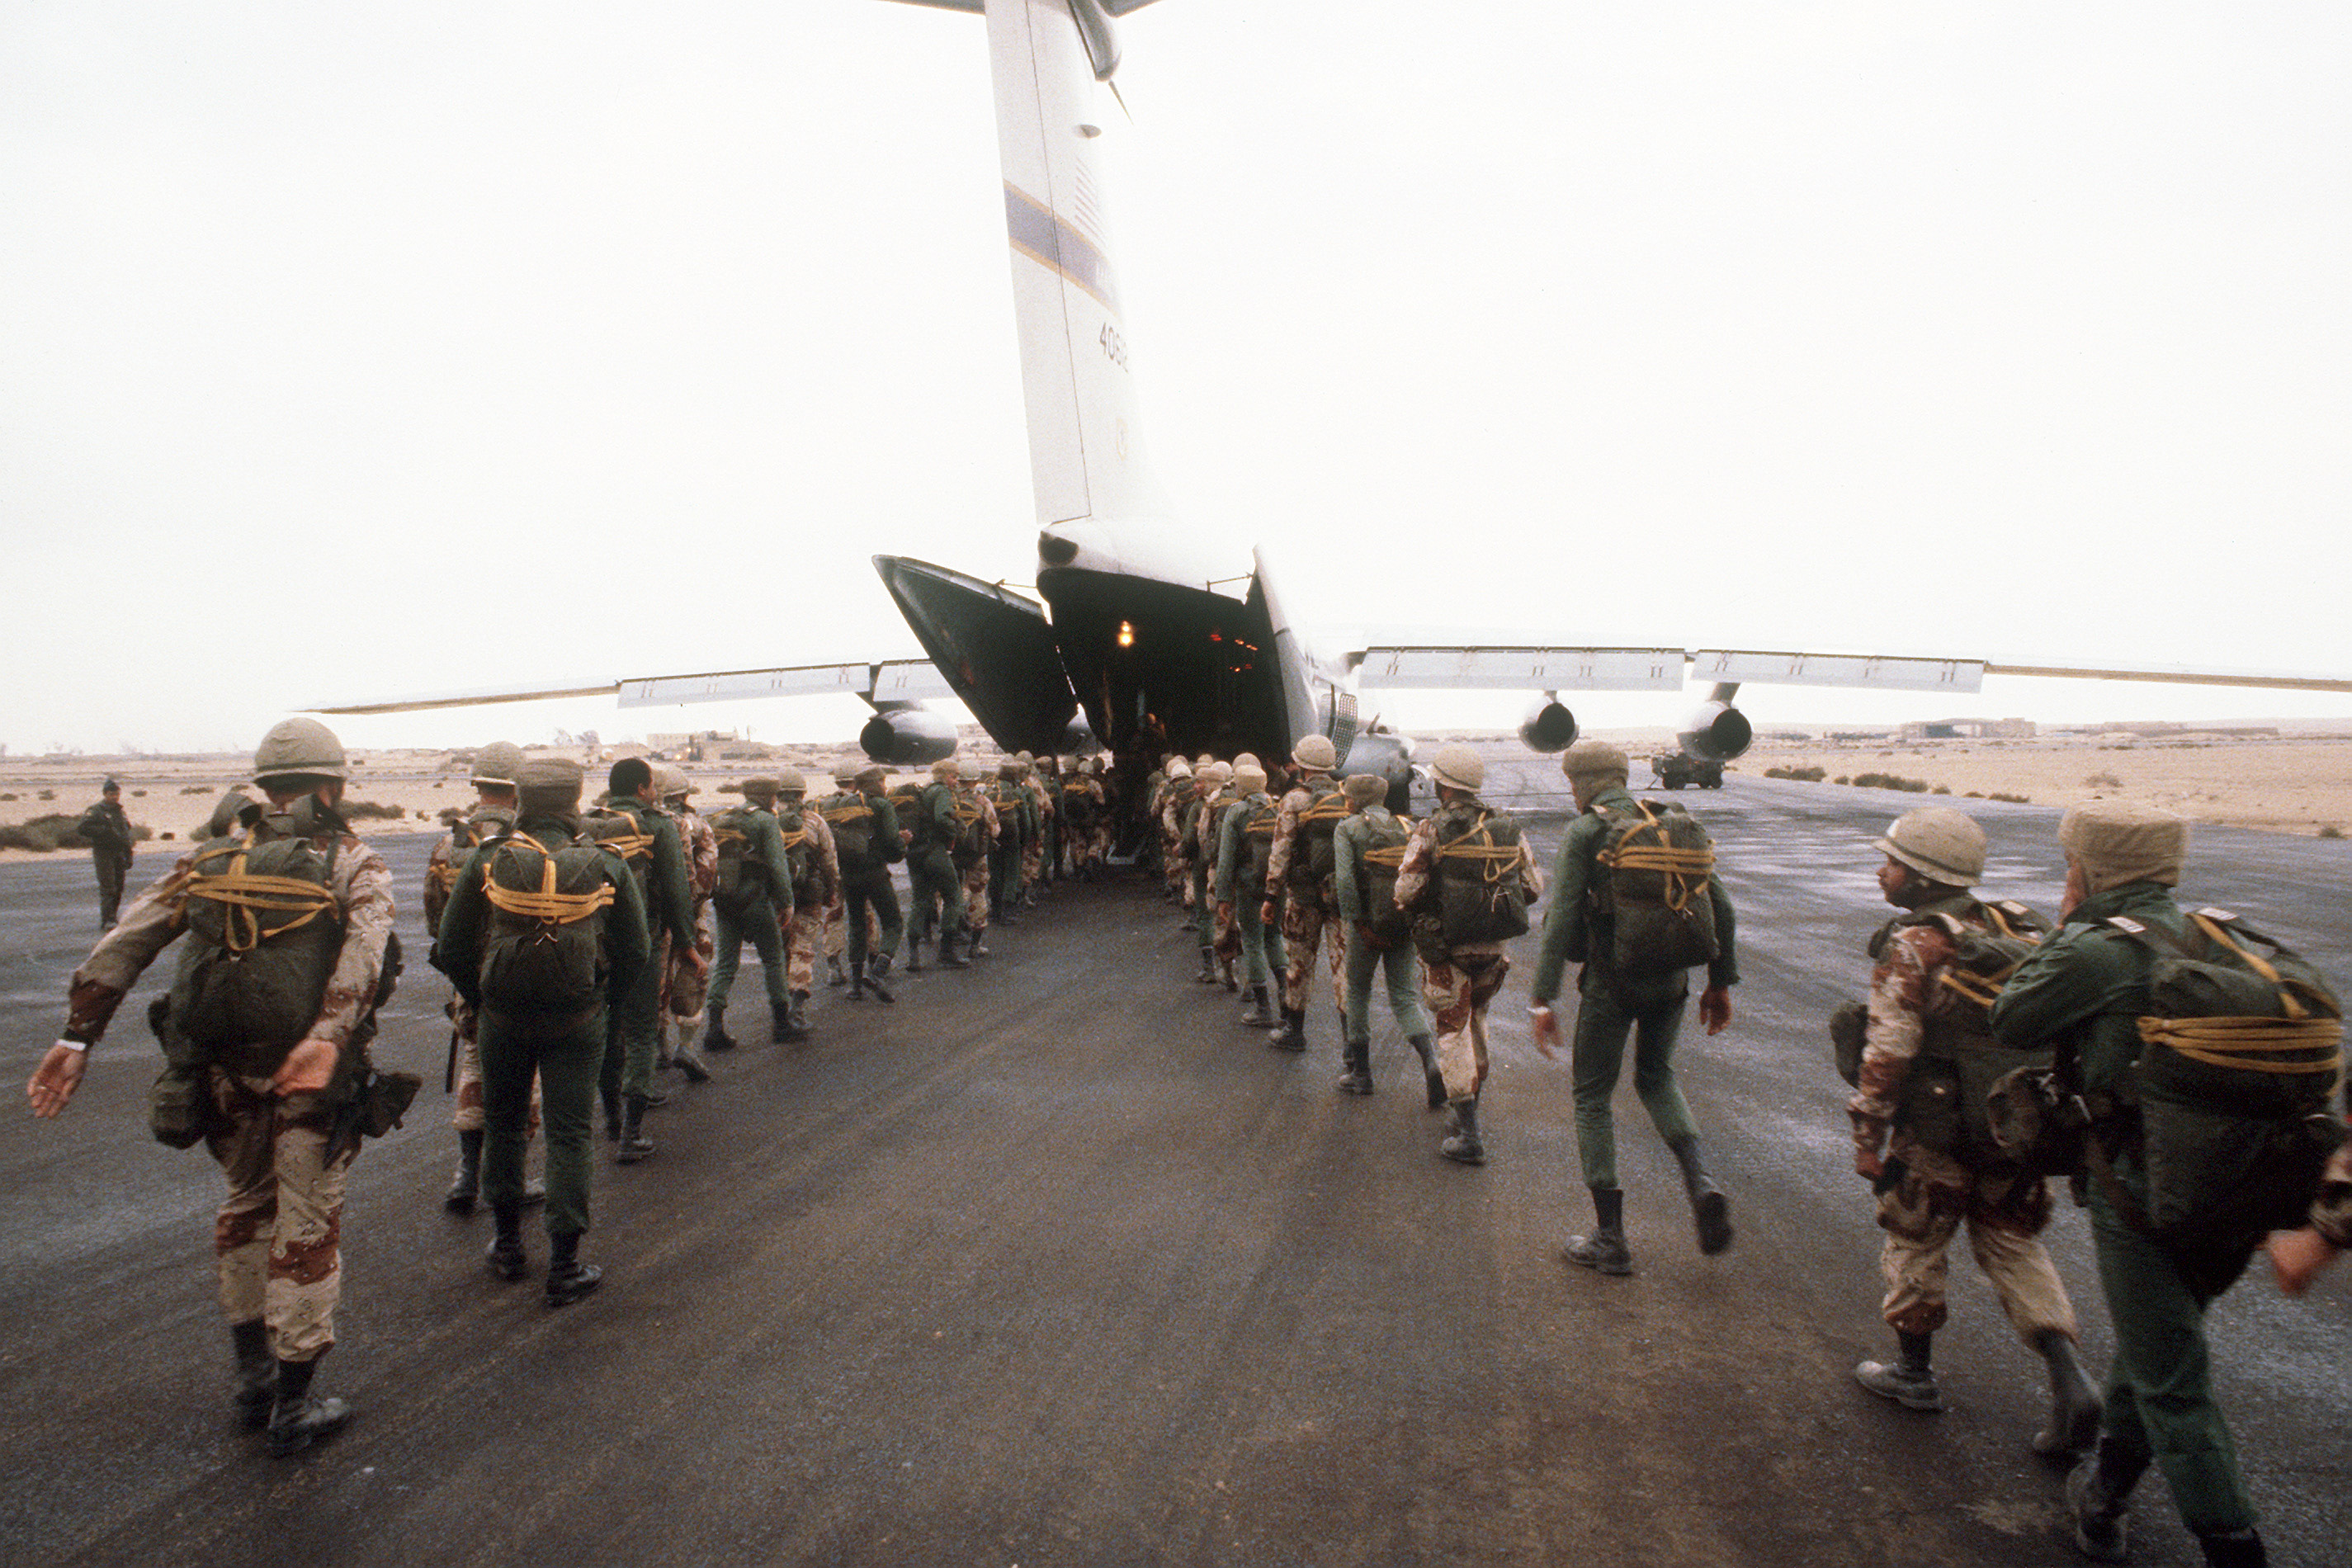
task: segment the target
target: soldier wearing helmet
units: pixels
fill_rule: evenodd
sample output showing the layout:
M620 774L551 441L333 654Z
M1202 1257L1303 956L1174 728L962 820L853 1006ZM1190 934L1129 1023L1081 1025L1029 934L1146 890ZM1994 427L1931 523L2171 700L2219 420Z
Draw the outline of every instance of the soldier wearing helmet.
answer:
M966 915L962 879L953 858L953 847L962 828L956 810L960 766L952 756L931 764L931 782L920 790L908 814L912 830L907 851L913 908L908 939L908 970L912 973L921 970L919 946L937 924L936 962L940 967L968 969L970 962L956 952L957 934L965 928Z
M1265 886L1265 910L1278 910L1286 959L1282 980L1282 1024L1270 1043L1280 1049L1304 1050L1304 1029L1316 959L1328 933L1328 966L1345 1061L1340 1087L1355 1093L1369 1090L1369 1076L1359 1079L1351 1055L1346 1050L1346 925L1338 919L1332 834L1348 814L1348 804L1331 772L1337 764L1336 748L1328 737L1318 733L1301 738L1291 753L1298 780L1280 799Z
M1268 776L1259 763L1237 763L1232 773L1232 799L1218 820L1213 889L1221 928L1233 933L1232 941L1219 950L1243 963L1253 1006L1239 1020L1244 1026L1269 1027L1276 1023L1270 997L1273 972L1267 954L1266 929L1261 912L1265 862L1270 855L1277 807L1265 790Z
M1943 1407L1930 1357L1932 1337L1947 1320L1946 1251L1961 1225L2015 1331L2048 1365L2053 1409L2034 1447L2053 1457L2085 1450L2095 1434L2100 1403L2074 1358L2079 1329L2068 1295L2039 1238L2053 1207L2045 1181L2022 1171L1983 1135L1970 1135L1967 1089L1990 1073L1969 1070L1979 1061L1996 1064L2020 1054L2001 1050L1983 1028L1983 1005L1944 982L1954 974L1965 943L1977 951L1991 936L2036 942L2048 927L2019 903L1984 904L1972 895L1986 866L1986 834L1972 818L1952 807L1928 806L1905 813L1874 846L1885 856L1876 879L1886 902L1904 911L1881 928L1867 946L1874 960L1864 1044L1850 1108L1856 1173L1873 1184L1882 1230L1883 1318L1899 1339L1898 1363L1862 1362L1854 1376L1870 1392L1910 1408L1930 1412Z
M478 750L468 777L478 797L473 811L451 822L449 829L428 852L422 901L426 931L436 932L462 866L477 847L511 831L515 821L517 773L524 759L519 746L498 741ZM471 1215L478 1198L485 1122L482 1077L477 1016L461 996L454 992L446 1006L453 1026L444 1084L455 1097L451 1122L458 1141L458 1161L444 1205L452 1214ZM530 1131L538 1130L539 1091L534 1079ZM543 1199L544 1189L533 1183L530 1200Z
M1435 1022L1437 1058L1446 1093L1453 1133L1440 1145L1443 1155L1462 1164L1483 1165L1486 1160L1477 1105L1489 1066L1486 1013L1510 969L1505 943L1527 929L1526 907L1539 896L1543 886L1517 820L1481 802L1486 763L1475 751L1457 742L1440 748L1431 762L1439 807L1412 831L1397 880L1393 902L1412 916L1413 941L1423 963L1423 995Z
M804 1039L811 1028L805 1007L813 993L816 956L822 945L825 910L840 904L842 876L835 837L823 813L806 804L807 783L801 771L786 768L779 777L774 809L795 874L787 910L780 900L779 910L786 939L789 1012L784 1039Z
M662 982L675 953L698 974L705 970L695 927L691 875L677 825L661 806L660 788L648 761L633 755L615 762L609 772L606 816L590 820L590 831L622 849L644 892L654 954L608 1014L608 1049L599 1083L610 1135L619 1140L618 1163L631 1165L653 1154L655 1147L643 1131L645 1110L667 1100L653 1084L659 1043Z
M1202 984L1215 984L1222 977L1228 992L1237 989L1230 957L1223 953L1225 921L1218 914L1210 887L1216 853L1216 829L1221 807L1233 798L1230 790L1231 766L1211 758L1198 764L1193 795L1182 807L1184 827L1181 848L1190 867L1189 901L1193 910L1202 966L1195 979Z
M347 1178L359 1142L343 1112L368 1071L367 1045L398 964L391 874L378 854L348 829L338 811L350 771L341 741L318 721L296 718L274 726L256 751L255 777L270 804L245 832L195 847L133 901L71 978L68 1025L26 1086L35 1116L57 1117L80 1085L89 1055L143 970L184 932L194 942L167 1008L168 1083L180 1089L171 1141L184 1146L202 1138L229 1186L213 1227L221 1299L238 1369L234 1404L249 1427L266 1427L272 1454L291 1454L340 1429L352 1415L347 1402L311 1394L315 1368L334 1342L341 1279L339 1245ZM267 876L272 906L257 922L227 920L242 881ZM310 884L303 910L286 910L288 882ZM274 1016L284 1026L257 1038L247 1019ZM159 1082L155 1131L167 1131Z
M1181 852L1181 831L1174 822L1178 803L1192 792L1192 771L1188 760L1172 754L1162 769L1160 785L1148 803L1152 830L1158 842L1164 898L1184 903L1189 880Z
M895 808L883 792L888 777L880 765L867 765L835 779L842 790L818 807L833 836L840 872L845 950L850 972L850 1001L859 1001L869 992L885 1003L895 1000L884 982L903 934L903 921L889 866L904 858L905 847Z
M1635 1091L1681 1168L1702 1253L1712 1256L1726 1250L1734 1239L1727 1198L1704 1167L1695 1120L1674 1076L1673 1056L1688 997L1688 955L1680 966L1665 956L1633 952L1633 942L1620 942L1612 871L1603 853L1649 816L1626 789L1628 763L1624 752L1600 740L1584 740L1567 748L1561 763L1580 814L1562 836L1537 968L1530 986L1535 1043L1549 1058L1561 1035L1551 1007L1568 963L1578 963L1580 1002L1571 1057L1580 1161L1597 1214L1592 1235L1571 1237L1563 1254L1570 1262L1610 1275L1630 1275L1611 1103L1630 1037L1633 1050ZM1731 1020L1728 987L1738 980L1733 912L1708 851L1701 895L1694 869L1684 882L1693 905L1703 903L1710 949L1698 1014L1708 1035L1719 1033Z
M709 1079L709 1066L696 1042L705 1019L710 962L716 951L709 911L718 876L718 843L713 826L690 803L696 789L682 767L664 763L656 769L663 805L678 830L688 867L695 938L690 947L673 947L662 979L658 1062L676 1066L689 1080L699 1083ZM689 951L697 962L687 962Z

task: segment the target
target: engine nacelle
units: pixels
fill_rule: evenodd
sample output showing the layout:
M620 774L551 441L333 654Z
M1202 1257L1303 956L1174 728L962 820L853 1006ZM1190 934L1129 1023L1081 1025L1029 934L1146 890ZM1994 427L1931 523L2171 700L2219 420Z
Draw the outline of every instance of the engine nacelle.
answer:
M1713 701L1697 710L1677 739L1682 750L1694 757L1718 762L1736 759L1747 751L1752 740L1752 729L1746 717L1727 702Z
M1372 773L1385 779L1389 790L1384 803L1391 811L1403 816L1409 812L1411 800L1412 743L1410 738L1383 731L1357 734L1341 762L1339 772L1344 774Z
M1570 710L1555 699L1546 697L1530 710L1519 728L1520 738L1527 746L1538 752L1555 753L1562 751L1574 742L1579 733L1577 722Z
M943 714L921 708L899 708L877 712L861 729L858 743L872 761L895 768L924 765L954 755L959 742L954 723Z

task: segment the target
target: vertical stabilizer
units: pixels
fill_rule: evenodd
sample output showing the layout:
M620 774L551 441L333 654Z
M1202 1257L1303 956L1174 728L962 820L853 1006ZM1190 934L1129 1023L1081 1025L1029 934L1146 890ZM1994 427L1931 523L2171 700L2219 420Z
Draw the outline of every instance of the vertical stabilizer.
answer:
M1087 5L1090 20L1108 27L1089 0L987 0L987 18L1034 494L1041 525L1087 519L1141 520L1166 516L1165 503L1148 467L1103 216L1105 146L1124 129L1124 116L1108 89L1100 84L1071 5Z

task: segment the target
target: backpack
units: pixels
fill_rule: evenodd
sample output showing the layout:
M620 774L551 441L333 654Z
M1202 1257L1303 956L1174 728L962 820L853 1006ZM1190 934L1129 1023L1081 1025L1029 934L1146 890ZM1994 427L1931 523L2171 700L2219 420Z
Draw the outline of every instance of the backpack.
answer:
M182 953L171 994L170 1027L206 1058L247 1077L272 1075L315 1022L340 954L344 928L330 887L341 835L322 853L312 840L319 825L307 802L291 813L268 816L244 835L213 840L192 856L184 909L190 942Z
M1017 847L1023 841L1021 813L1029 797L1026 792L1017 782L1000 780L992 788L991 798L999 814L999 843L1007 849Z
M1332 837L1338 824L1350 814L1347 799L1338 784L1324 775L1303 786L1313 798L1296 818L1299 832L1287 869L1287 882L1292 889L1311 895L1325 886L1335 873L1336 865Z
M601 996L605 971L602 921L594 918L614 902L609 847L586 835L552 847L519 830L498 842L488 853L483 890L490 907L478 978L483 1006L503 1014L564 1017L593 1007Z
M1984 1163L2009 1158L1993 1131L1990 1101L1997 1083L2016 1069L2047 1069L2054 1060L2053 1051L2007 1047L1993 1037L1987 1021L1990 1008L2009 978L2048 934L2052 927L2026 906L2012 900L1989 903L1960 900L1903 913L1885 924L1868 946L1875 960L1895 931L1906 926L1937 925L1951 939L1953 953L1939 969L1924 1015L1922 1041L1897 1096L1895 1123L1927 1148ZM1856 1039L1853 1061L1838 1063L1849 1084L1858 1081L1860 1039Z
M1365 910L1365 921L1376 944L1384 949L1393 947L1409 934L1410 918L1395 905L1395 889L1410 836L1410 827L1391 816L1384 822L1372 820L1367 814L1365 839L1359 886Z
M1414 921L1415 941L1425 961L1442 962L1456 948L1506 941L1528 931L1527 896L1519 870L1524 852L1520 825L1515 819L1478 804L1444 807L1433 817L1436 907L1433 919L1425 907Z
M505 807L489 807L451 821L447 858L428 862L423 901L425 925L428 932L436 930L471 851L513 826L513 814Z
M756 808L739 805L714 814L709 822L718 846L718 876L712 897L716 906L731 919L746 916L770 893L768 868L762 859L751 853L750 814Z
M815 851L804 817L803 805L789 805L780 795L774 811L793 876L792 888L779 891L778 901L780 907L788 900L794 908L819 903L821 891Z
M834 833L837 859L845 872L866 868L873 857L873 840L878 818L862 793L843 793L831 797L818 810Z
M2160 1240L2211 1246L2303 1226L2327 1162L2347 1133L2334 1108L2343 1082L2342 1006L2315 966L2222 909L2193 910L2179 935L2127 917L2109 917L2106 926L2155 956L2147 980L2152 1012L2137 1020L2143 1049L2129 1071L2129 1094L2137 1100L2139 1159L2147 1179L2147 1202L2139 1205L2114 1177L2106 1149L2095 1138L2089 1156L2094 1174L2126 1221Z
M1074 829L1087 829L1094 824L1097 805L1088 776L1075 773L1063 782L1061 788L1061 804L1066 822Z
M967 868L986 857L991 840L986 826L986 808L976 788L971 790L958 789L953 793L953 806L959 826L956 837L950 847L952 859L960 868Z
M653 857L657 837L645 823L643 815L651 809L640 804L622 805L617 803L583 816L583 835L621 858L635 878L648 912L657 908L652 887Z
M1638 801L1632 811L1612 804L1594 808L1608 826L1593 856L1597 872L1588 889L1596 912L1611 919L1613 934L1606 965L1621 973L1657 973L1712 963L1720 952L1709 883L1716 858L1705 828L1680 807Z
M1269 896L1265 888L1279 807L1270 797L1261 795L1242 797L1234 805L1248 812L1242 823L1235 866L1235 897L1238 903L1244 896L1254 902Z

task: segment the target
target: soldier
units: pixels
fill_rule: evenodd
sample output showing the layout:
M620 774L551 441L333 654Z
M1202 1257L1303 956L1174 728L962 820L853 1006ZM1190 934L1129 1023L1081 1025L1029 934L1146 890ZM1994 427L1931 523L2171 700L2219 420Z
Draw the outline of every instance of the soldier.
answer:
M90 845L98 886L101 931L111 930L115 924L126 880L133 857L134 831L121 805L121 785L110 776L103 782L100 802L89 807L78 821L75 833Z
M1094 776L1094 759L1078 759L1072 769L1064 773L1060 786L1062 833L1069 876L1087 882L1095 879L1099 868L1099 843L1105 802L1103 790Z
M860 1000L868 991L886 1004L895 999L883 983L902 937L903 921L888 867L905 857L904 842L895 811L881 791L887 775L878 764L856 773L844 793L823 802L820 809L835 839L847 927L846 945L851 976L850 1000ZM869 924L878 920L881 933L878 947L870 946Z
M607 816L589 822L589 830L620 852L636 877L646 903L653 952L610 1011L607 1050L599 1081L609 1136L619 1139L618 1163L634 1165L655 1152L642 1128L645 1110L667 1100L652 1084L658 1039L661 982L672 952L685 952L688 968L700 973L703 960L696 948L690 874L677 826L662 809L651 765L639 756L616 761L608 776Z
M1034 907L1037 900L1037 891L1044 879L1055 829L1056 802L1054 795L1037 775L1035 761L1025 750L1016 754L1022 783L1032 797L1037 831L1034 840L1024 847L1023 858L1023 901L1025 907Z
M1191 865L1192 891L1202 964L1195 981L1214 985L1221 978L1229 993L1238 989L1232 967L1233 956L1226 953L1230 923L1217 907L1212 888L1217 850L1216 832L1220 805L1230 799L1231 765L1213 759L1197 766L1195 797L1186 808L1186 825L1182 848Z
M1277 806L1265 792L1267 778L1262 767L1254 762L1235 763L1232 784L1234 797L1217 823L1214 889L1220 922L1237 934L1237 954L1244 966L1252 1006L1239 1020L1245 1026L1272 1027L1277 1021L1270 1002L1271 970L1259 893L1265 884L1265 868L1271 853Z
M2140 1094L2141 1020L2158 1012L2148 984L2155 955L2140 936L2152 931L2179 945L2189 924L2173 900L2189 844L2186 820L2165 811L2120 801L2096 801L2069 809L2058 829L2067 865L2062 929L2017 970L1990 1008L1990 1028L2000 1041L2023 1048L2056 1046L2075 1068L2069 1080L2091 1112L2094 1180L2086 1187L2094 1242L2116 1342L2096 1448L2070 1476L2066 1489L2077 1550L2097 1560L2124 1560L2128 1498L2153 1458L2210 1564L2260 1564L2267 1559L2229 1434L2212 1394L2203 1315L2263 1243L2263 1226L2207 1226L2194 1238L2159 1238L2143 1229L2152 1183L2141 1136L2149 1101ZM2253 1172L2221 1160L2212 1174L2228 1188L2238 1189Z
M1456 1163L1483 1166L1486 1158L1477 1115L1478 1100L1489 1068L1486 1013L1509 969L1505 942L1527 929L1526 909L1541 892L1541 882L1517 821L1477 799L1486 771L1482 757L1458 742L1441 748L1432 761L1439 808L1411 831L1392 902L1412 916L1413 940L1423 965L1423 996L1434 1016L1438 1061L1447 1096L1451 1131L1440 1152Z
M999 765L996 781L988 796L998 819L998 829L989 851L989 905L992 917L1007 924L1018 924L1022 870L1026 849L1036 835L1035 806L1030 794L1021 783L1019 763L1009 760Z
M2079 1333L2070 1299L2038 1237L2049 1221L2053 1205L2045 1182L2002 1155L1983 1126L1982 1094L1969 1089L1980 1077L1988 1085L1999 1068L1969 1073L1963 1064L2011 1056L1983 1028L1983 1005L1953 982L1959 942L2044 929L2021 905L1987 906L1970 896L1985 868L1986 835L1969 816L1948 806L1906 812L1874 846L1885 856L1877 881L1887 902L1906 912L1880 929L1868 948L1874 958L1865 1045L1850 1108L1857 1173L1874 1184L1883 1231L1884 1319L1899 1337L1899 1363L1863 1362L1853 1374L1867 1390L1915 1410L1944 1407L1931 1367L1932 1336L1947 1321L1946 1251L1964 1222L1973 1251L2018 1334L2047 1363L2052 1396L2050 1421L2032 1446L2046 1456L2072 1456L2088 1447L2099 1424L2099 1403L2075 1357Z
M774 1037L783 1039L790 1026L791 998L782 926L793 898L792 868L779 823L772 809L781 781L765 776L746 779L740 786L746 804L717 813L711 824L719 857L713 902L716 943L708 1002L707 1050L731 1050L738 1043L724 1031L723 1016L737 975L742 942L751 941L761 963Z
M167 1079L184 1090L170 1141L184 1148L201 1135L228 1183L214 1231L220 1289L239 1372L235 1403L248 1427L266 1426L271 1453L289 1455L341 1428L352 1414L348 1402L310 1393L319 1361L332 1347L341 1279L339 1242L348 1172L358 1150L352 1102L369 1072L365 1047L397 963L391 872L337 815L349 771L341 742L316 720L290 719L274 727L257 747L254 773L270 805L242 836L217 838L180 858L172 873L142 893L71 978L68 1024L26 1086L35 1116L57 1117L79 1089L92 1047L140 974L179 935L190 933L167 1004L152 1015L167 1048ZM160 1081L154 1131L165 1133Z
M1181 853L1181 813L1183 804L1193 797L1193 776L1190 762L1180 756L1171 758L1159 791L1151 805L1152 826L1159 841L1165 897L1191 912L1189 866Z
M520 748L504 742L486 745L477 752L469 780L478 795L473 812L451 823L451 830L429 850L422 901L426 932L436 932L463 864L477 847L512 829L515 818L515 775L523 760ZM452 1214L471 1215L478 1200L485 1128L482 1077L475 1013L458 991L447 1005L453 1026L444 1084L456 1098L451 1121L459 1142L458 1163L444 1205ZM536 1125L537 1090L534 1085L532 1127Z
M780 1037L795 1041L805 1038L811 1029L805 1008L813 991L815 958L821 943L825 910L841 902L841 876L834 837L823 815L805 805L806 782L800 771L788 769L780 776L775 810L788 858L793 871L790 910L779 905L779 917L785 926L790 1004L786 1026Z
M433 955L478 1016L488 1136L483 1183L497 1225L486 1261L502 1279L520 1280L530 1269L520 1231L523 1163L533 1080L542 1081L548 1146L546 1225L551 1256L543 1292L551 1308L571 1304L596 1289L603 1270L578 1259L579 1238L589 1229L593 1110L608 1038L604 1015L607 1001L631 994L652 957L642 895L623 857L585 836L578 813L583 773L576 762L551 759L524 763L516 772L519 801L513 831L473 851L462 868L438 931Z
M936 962L943 968L969 968L969 961L956 952L956 933L965 927L965 911L961 880L954 861L952 850L961 828L956 807L959 764L952 756L931 764L931 783L920 790L905 819L911 822L907 855L915 910L908 942L908 972L919 972L919 946L935 918L937 921Z
M955 805L960 832L950 851L964 895L967 954L973 959L988 955L984 939L989 917L990 895L990 848L1001 826L1001 819L989 795L982 790L978 782L958 780Z
M828 969L828 987L848 986L850 977L846 968L845 901L837 901L824 910L823 949ZM823 816L835 809L841 797L849 794L856 779L856 768L845 765L836 766L832 774L834 791L817 803L816 810ZM836 834L836 859L840 858L840 847ZM832 817L827 814L828 829L832 826Z
M695 937L690 948L671 951L663 974L660 1012L660 1061L677 1067L692 1082L709 1080L709 1065L694 1041L704 1022L709 962L716 946L706 917L717 879L717 842L711 825L690 805L695 789L682 768L665 763L656 772L664 806L678 827L688 864ZM689 965L686 952L691 952L697 962Z
M1612 1275L1630 1275L1611 1102L1630 1035L1634 1046L1634 1089L1682 1170L1702 1254L1719 1255L1734 1239L1727 1199L1704 1167L1695 1122L1675 1077L1672 1058L1688 994L1687 967L1704 961L1708 973L1698 1013L1708 1036L1719 1033L1732 1018L1727 988L1738 981L1733 910L1712 867L1712 851L1688 847L1659 848L1672 922L1634 921L1615 893L1622 880L1601 858L1617 838L1649 817L1627 792L1627 756L1603 741L1581 741L1567 749L1561 763L1580 814L1563 835L1531 993L1535 1041L1547 1057L1552 1057L1560 1034L1552 1007L1567 962L1581 964L1571 1067L1580 1164L1597 1212L1593 1235L1570 1238L1564 1254L1570 1262Z
M1348 931L1343 1017L1345 1070L1336 1087L1356 1095L1372 1093L1370 1062L1370 991L1374 968L1384 970L1390 1009L1423 1067L1428 1109L1435 1111L1446 1103L1447 1094L1432 1040L1430 1021L1419 999L1423 978L1406 921L1395 903L1394 889L1411 830L1383 805L1387 784L1376 774L1351 774L1342 791L1351 813L1333 829L1334 902L1338 917Z
M1270 916L1279 898L1286 963L1283 978L1282 1025L1271 1044L1284 1049L1305 1050L1304 1023L1318 947L1328 931L1328 963L1335 1011L1339 1019L1344 1059L1351 1061L1348 1054L1345 985L1348 926L1338 920L1332 832L1349 812L1348 803L1331 774L1337 751L1328 737L1309 734L1293 747L1298 782L1281 797L1266 877L1265 912Z

